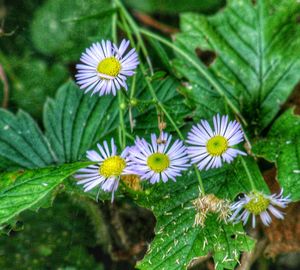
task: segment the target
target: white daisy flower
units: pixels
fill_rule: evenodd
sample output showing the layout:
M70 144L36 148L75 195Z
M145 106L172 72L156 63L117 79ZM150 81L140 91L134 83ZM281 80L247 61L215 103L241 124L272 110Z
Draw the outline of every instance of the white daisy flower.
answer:
M137 138L135 142L135 146L129 149L129 170L140 176L142 180L150 180L150 184L158 183L160 179L164 182L167 182L169 178L176 182L176 177L181 175L181 172L185 170L190 166L188 162L189 160L186 154L186 148L181 140L177 140L171 145L172 136L166 133L162 133L159 139L155 134L151 134L151 144L144 139Z
M113 139L111 139L111 152L107 143L105 140L102 147L99 143L97 145L99 152L92 150L87 151L87 158L92 161L99 163L95 165L91 165L86 168L80 169L74 177L81 180L77 182L84 185L84 191L86 192L92 189L97 186L100 186L103 191L108 192L112 192L112 202L114 198L114 193L117 189L119 184L120 176L128 174L127 167L127 162L128 147L120 154L122 155L117 155L117 149Z
M124 54L129 45L129 41L123 40L121 43L119 48L109 40L103 41L95 43L83 53L80 59L83 64L77 64L76 67L78 72L75 76L77 82L81 89L85 89L85 93L89 92L93 89L92 95L98 92L100 96L112 93L114 96L121 87L127 89L126 80L128 76L132 76L136 68L139 63L138 56L134 48L132 49L125 55Z
M269 226L272 220L270 213L274 216L279 219L284 219L283 213L275 207L286 208L291 201L290 196L284 197L282 196L283 192L282 188L279 194L266 195L260 192L254 191L249 194L245 194L243 198L241 198L236 202L231 205L231 210L233 213L230 219L231 221L235 221L237 222L242 221L244 225L246 224L250 215L252 214L252 227L255 228L256 224L256 216L259 215L262 222L265 226ZM244 211L238 216L242 209Z
M236 121L230 121L228 124L228 116L222 116L222 119L219 114L213 117L214 131L206 120L201 120L199 124L193 126L191 130L188 134L187 142L193 146L187 146L187 152L193 164L196 164L199 170L222 167L222 161L229 163L239 154L243 156L247 154L237 149L231 148L244 140L244 135L240 124Z

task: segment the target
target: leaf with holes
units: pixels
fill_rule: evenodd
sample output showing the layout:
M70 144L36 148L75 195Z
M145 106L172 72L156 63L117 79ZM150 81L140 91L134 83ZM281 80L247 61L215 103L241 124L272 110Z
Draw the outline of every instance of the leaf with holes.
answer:
M266 139L258 141L253 148L253 152L262 157L272 162L276 162L277 172L277 178L281 186L284 190L286 194L291 194L293 200L296 201L300 200L300 184L299 186L300 178L300 141L299 137L300 131L300 116L294 114L291 108L276 120L268 134Z
M138 264L138 268L145 270L166 269L170 270L177 269L185 269L194 258L212 253L216 269L234 269L238 261L241 251L250 251L254 243L245 233L241 224L234 225L230 224L219 223L214 215L208 216L204 230L203 228L193 226L196 213L191 201L198 197L198 182L195 173L191 171L177 179L176 183L170 181L165 184L156 185L151 188L149 193L145 196L138 196L136 199L139 204L152 210L156 216L157 222L155 230L156 235L144 259ZM251 187L248 180L249 171L258 189L267 193L269 192L267 187L254 160L250 157L244 158L240 157L233 164L225 166L219 169L209 171L202 174L203 180L207 194L213 193L220 198L234 199L238 193L250 191Z
M91 164L90 162L82 162L80 163L67 164L57 167L48 167L40 169L23 171L17 171L0 174L0 218L0 224L7 223L23 211L29 209L35 209L51 201L51 193L69 176L75 173L79 169Z
M225 97L246 119L250 125L255 126L258 133L270 123L280 109L280 105L285 102L299 79L300 63L299 54L300 46L300 25L296 21L300 13L300 5L295 0L281 1L269 0L263 1L237 0L230 0L223 11L209 17L192 13L181 15L181 33L176 35L176 45L182 48L195 59L195 50L200 51L200 58L204 57L202 53L215 52L216 58L212 63L208 63L209 67L200 74L204 84L212 86L216 92ZM204 65L196 60L203 71Z

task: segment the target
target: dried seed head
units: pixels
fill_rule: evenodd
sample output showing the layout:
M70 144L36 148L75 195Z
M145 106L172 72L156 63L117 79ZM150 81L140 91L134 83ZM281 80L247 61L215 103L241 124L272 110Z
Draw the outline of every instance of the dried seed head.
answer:
M123 175L121 176L121 180L131 189L135 191L142 191L142 188L140 184L140 178L139 176L134 174L129 174L131 175Z
M195 225L199 225L203 228L208 213L214 213L218 214L218 220L223 220L225 223L230 214L230 203L228 200L220 199L213 194L210 194L206 195L200 195L197 199L193 201L193 204L197 212L195 218L194 226Z

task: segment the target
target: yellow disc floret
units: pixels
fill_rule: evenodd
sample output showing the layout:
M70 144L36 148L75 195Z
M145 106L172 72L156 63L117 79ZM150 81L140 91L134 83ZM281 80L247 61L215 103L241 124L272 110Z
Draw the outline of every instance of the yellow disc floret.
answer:
M150 168L152 170L157 173L161 173L162 172L168 168L170 164L170 161L168 156L162 153L155 153L151 155L150 155L147 160L147 164Z
M106 178L116 176L120 176L122 172L126 166L126 163L124 159L119 156L113 156L104 160L99 169L99 173Z
M218 135L217 135L208 140L207 145L206 143L206 148L209 154L213 156L219 156L223 154L228 148L228 142L226 138L222 136Z
M97 67L97 71L102 74L104 74L112 77L116 77L119 73L121 69L121 65L119 61L119 60L114 57L104 58L101 62L100 61Z
M269 199L264 197L261 193L257 193L257 192L250 195L250 201L243 207L251 213L255 215L257 215L261 213L267 209L270 204L270 200Z

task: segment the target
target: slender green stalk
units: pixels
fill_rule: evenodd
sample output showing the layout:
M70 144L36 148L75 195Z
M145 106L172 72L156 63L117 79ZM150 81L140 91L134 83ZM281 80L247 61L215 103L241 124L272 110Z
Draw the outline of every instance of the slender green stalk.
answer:
M153 75L153 70L152 63L151 63L149 55L148 50L147 50L141 35L139 29L138 25L135 22L130 15L127 10L124 6L121 1L117 0L115 0L115 1L120 9L125 18L128 22L134 33L135 34L139 44L140 44L142 52L144 55L150 70L150 74Z
M141 49L148 63L151 75L153 75L153 71L151 62L149 60L149 55L142 38L140 34L140 30L138 26L131 17L123 5L119 0L115 0L119 7L121 12L121 19L123 15L126 18L123 21L123 26L133 46L135 46L134 40L132 36L130 28L132 29L137 39L138 43L141 47ZM157 112L162 111L170 122L180 138L183 142L185 139L183 135L174 120L164 106L159 100L152 85L151 84L147 75L146 69L142 61L140 64L140 68L144 76L143 77L149 90L152 97L157 108ZM200 187L202 194L205 194L204 186L202 180L198 167L194 166L195 171Z
M225 94L225 91L218 81L215 80L209 72L205 66L204 66L199 62L194 59L181 49L170 42L164 38L149 31L144 29L139 29L140 33L157 40L162 43L171 48L183 57L192 65L199 71L199 73L203 75L223 98L225 99L228 105L232 110L241 120L246 127L247 123L237 108Z
M256 191L257 189L251 174L247 166L243 157L241 156L239 156L240 159L245 170L250 184L253 191Z
M205 189L203 183L202 178L198 169L196 165L193 165L194 170L196 174L199 184L201 192L201 195L205 195Z
M134 96L136 88L136 74L135 74L132 79L132 81L130 91L130 99L134 98Z
M123 105L124 105L123 101L122 92L120 91L118 91L118 95L119 111L119 121L120 125L119 130L119 141L122 149L124 149L126 146L126 131L124 121L124 110Z
M118 95L119 114L119 124L120 122L119 131L119 141L121 148L125 148L126 146L126 131L124 121L124 117L123 98L123 93L122 91L118 91L117 95ZM117 41L117 13L115 13L113 14L112 23L112 35L113 41L116 45Z

